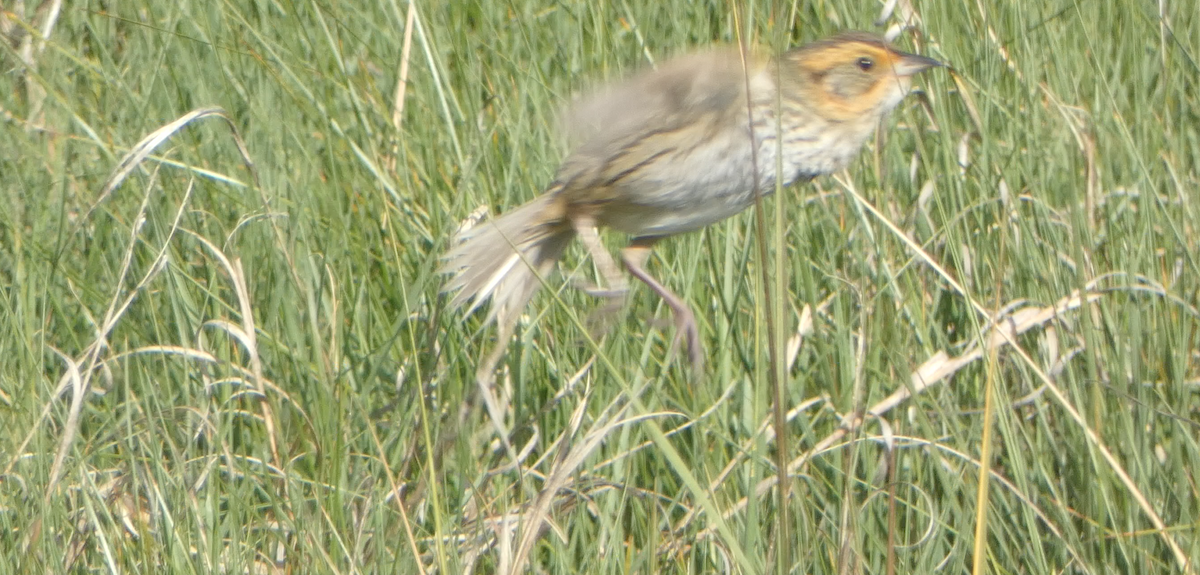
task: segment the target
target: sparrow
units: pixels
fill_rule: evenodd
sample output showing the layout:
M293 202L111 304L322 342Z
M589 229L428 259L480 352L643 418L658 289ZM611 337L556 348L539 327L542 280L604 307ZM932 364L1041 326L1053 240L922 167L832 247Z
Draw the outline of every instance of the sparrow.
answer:
M443 291L453 294L448 305L455 309L470 302L470 312L491 300L487 320L498 324L504 347L521 313L575 237L579 237L608 287L591 291L598 295L622 298L628 289L621 267L663 299L673 312L677 338L685 339L691 363L698 366L703 358L695 315L684 301L646 271L645 264L655 244L666 237L697 230L744 211L761 195L843 169L858 153L886 116L909 93L914 75L942 65L929 57L901 52L877 36L861 32L845 32L766 58L734 49L712 49L680 57L602 90L574 105L570 133L577 142L542 195L461 233L443 257L442 273L449 276ZM631 241L619 252L620 266L599 239L599 227L626 233Z

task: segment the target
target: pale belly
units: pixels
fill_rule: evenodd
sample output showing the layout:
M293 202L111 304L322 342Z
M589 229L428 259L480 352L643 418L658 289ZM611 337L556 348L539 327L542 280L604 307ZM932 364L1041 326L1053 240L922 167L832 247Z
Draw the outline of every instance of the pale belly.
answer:
M756 158L743 150L726 149L724 154L696 157L644 174L625 183L613 202L604 205L597 219L605 226L639 237L665 236L697 230L742 212L753 204L757 195L765 197L775 193L778 180L785 186L798 180L812 177L805 169L809 164L800 159L784 157L782 165L777 164L773 146L770 150L761 150ZM741 157L740 161L729 161L734 157ZM756 169L756 164L769 167Z
M785 186L839 169L857 153L869 130L847 137L845 131L826 130L819 126L807 133L791 129L782 145L777 141L774 126L766 125L755 131L756 146L752 153L749 130L721 138L713 138L700 145L676 145L659 154L644 154L647 160L609 180L605 201L594 203L598 223L637 237L665 236L697 230L739 213L753 204L757 196L769 196L781 184Z
M753 196L728 196L723 199L691 202L677 206L641 206L629 204L618 206L608 206L601 217L601 223L614 229L639 237L651 237L672 235L697 230L732 216L744 210L753 203Z

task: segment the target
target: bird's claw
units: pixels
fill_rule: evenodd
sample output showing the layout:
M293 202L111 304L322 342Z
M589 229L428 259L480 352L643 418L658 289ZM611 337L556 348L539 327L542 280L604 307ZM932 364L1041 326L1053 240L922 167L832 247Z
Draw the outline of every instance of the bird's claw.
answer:
M689 362L695 374L702 374L704 364L703 351L700 339L698 327L693 312L686 306L673 310L676 330L669 351L669 355L673 355L678 349L681 339L685 344Z

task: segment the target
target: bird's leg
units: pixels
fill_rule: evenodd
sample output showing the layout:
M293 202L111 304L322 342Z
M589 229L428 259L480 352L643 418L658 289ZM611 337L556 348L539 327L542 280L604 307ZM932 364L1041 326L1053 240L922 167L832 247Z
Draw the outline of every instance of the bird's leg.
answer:
M672 341L671 349L674 350L682 337L686 342L689 360L696 372L702 371L703 359L698 330L693 312L684 301L660 283L644 269L644 265L657 238L635 238L621 253L622 261L630 274L644 283L661 298L672 310L677 331Z
M571 224L598 268L605 284L603 288L593 285L579 285L578 288L596 297L621 298L628 292L628 286L626 280L620 272L612 255L603 245L597 231L594 219L587 217L575 217L571 219Z
M606 249L600 239L593 219L589 217L576 217L571 219L571 223L598 269L605 284L604 288L593 285L577 285L578 288L595 297L605 298L607 301L594 312L589 319L592 329L601 333L610 325L612 317L622 308L628 289L628 283L618 267L610 252Z

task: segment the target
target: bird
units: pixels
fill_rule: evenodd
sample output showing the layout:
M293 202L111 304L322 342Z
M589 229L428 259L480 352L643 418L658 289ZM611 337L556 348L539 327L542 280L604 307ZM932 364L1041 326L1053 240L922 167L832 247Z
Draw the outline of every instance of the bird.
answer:
M877 35L849 30L769 57L734 48L715 48L684 55L600 90L574 104L568 116L568 134L575 143L541 196L459 233L442 259L441 273L448 276L443 287L452 310L469 304L468 314L490 300L487 322L497 323L501 337L497 351L480 369L491 370L525 307L575 238L579 237L607 286L588 288L592 294L620 300L629 288L620 267L659 296L672 311L676 330L672 346L683 338L693 367L703 361L696 318L687 303L645 270L653 245L665 238L700 229L737 214L777 189L838 171L848 165L887 115L910 91L914 75L943 65L932 58L900 51ZM600 240L599 227L626 233L630 241L620 252L621 267Z

